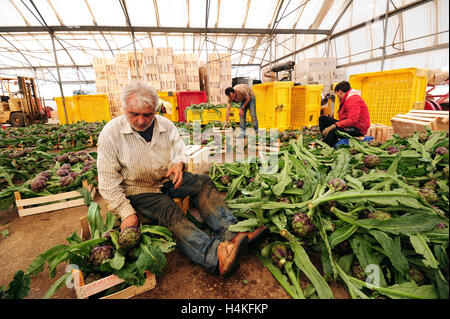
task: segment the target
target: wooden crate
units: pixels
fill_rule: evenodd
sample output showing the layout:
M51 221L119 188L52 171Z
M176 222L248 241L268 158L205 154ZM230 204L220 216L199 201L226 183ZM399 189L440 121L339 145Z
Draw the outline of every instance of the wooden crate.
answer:
M185 151L189 158L186 168L186 171L195 174L208 174L209 171L212 164L210 160L210 151L209 147L202 147L199 145L188 145Z
M85 205L84 200L81 194L77 191L71 191L58 194L32 198L22 199L20 192L15 192L16 205L18 209L19 216L21 217L53 211L67 208ZM92 197L94 197L96 192L96 188L92 185L87 183L87 181L83 181L83 187L87 188L90 192ZM36 206L39 204L44 204L46 205ZM58 201L64 201L62 202L56 202Z
M78 299L86 299L91 296L108 289L121 283L125 280L119 278L115 275L111 275L86 285L81 271L80 270L72 269L72 273L74 280L74 286L77 298ZM156 285L156 279L155 275L147 271L146 274L146 280L143 286L131 286L115 293L101 298L99 299L128 299L139 294L154 288Z
M368 130L366 135L374 137L374 139L382 143L383 143L387 140L391 139L394 133L394 129L391 127L379 124L371 124L371 125Z

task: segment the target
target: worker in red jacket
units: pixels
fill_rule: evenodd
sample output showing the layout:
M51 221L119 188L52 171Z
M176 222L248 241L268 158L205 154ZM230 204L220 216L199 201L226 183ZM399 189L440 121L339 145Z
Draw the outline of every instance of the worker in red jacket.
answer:
M319 127L324 140L328 145L333 146L338 142L339 138L335 132L338 130L345 132L354 137L364 136L370 126L370 118L368 108L361 96L361 92L357 90L352 89L349 82L343 81L336 85L335 92L340 102L338 114L339 120L326 116L321 116L319 119Z

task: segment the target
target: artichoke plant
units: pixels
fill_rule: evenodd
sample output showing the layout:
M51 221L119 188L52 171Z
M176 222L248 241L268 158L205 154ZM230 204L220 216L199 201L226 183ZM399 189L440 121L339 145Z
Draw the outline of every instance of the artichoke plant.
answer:
M378 156L374 155L369 155L364 157L364 163L366 167L370 168L374 168L380 165L381 161L381 160Z
M283 244L277 244L272 247L271 253L271 257L274 264L279 268L280 268L287 262L285 261L289 261L293 260L293 253L291 249L285 245Z
M132 248L136 246L141 240L141 234L137 226L131 226L122 230L119 235L118 242L119 245L121 249L127 250Z
M439 199L436 193L433 189L426 187L424 187L419 190L418 194L422 199L430 204L434 204L438 202L439 200Z
M292 227L296 234L301 237L304 237L314 229L314 225L312 221L306 214L302 213L298 213L292 217Z
M346 183L343 179L338 178L334 178L329 181L328 186L335 189L337 191L344 191L348 189L348 187Z
M89 257L90 260L93 266L97 267L101 265L103 261L113 258L114 254L114 246L110 245L100 245L93 248Z

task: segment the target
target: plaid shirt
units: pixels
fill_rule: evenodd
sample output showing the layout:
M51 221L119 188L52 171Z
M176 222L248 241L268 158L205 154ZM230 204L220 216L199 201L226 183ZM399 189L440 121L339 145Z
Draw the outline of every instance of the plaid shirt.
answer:
M109 209L123 220L136 212L126 197L127 196L145 193L161 193L160 189L169 178L165 177L171 165L180 162L187 163L188 158L185 152L185 145L179 134L177 129L171 121L159 115L155 115L155 123L152 140L149 144L130 126L124 114L110 121L103 129L99 136L97 148L98 152L97 162L99 189L101 196L107 201Z

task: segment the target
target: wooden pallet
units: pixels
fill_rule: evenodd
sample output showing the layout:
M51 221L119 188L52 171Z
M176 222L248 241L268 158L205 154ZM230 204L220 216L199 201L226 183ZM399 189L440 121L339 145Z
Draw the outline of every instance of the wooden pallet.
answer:
M77 298L78 299L87 299L91 296L108 289L121 283L125 281L115 275L111 275L86 285L81 271L80 270L72 269L72 273L74 280L74 286ZM146 280L143 286L131 286L115 293L101 298L99 299L128 299L139 294L154 288L156 285L156 279L155 275L147 271L146 274Z
M80 206L85 205L84 200L81 194L77 191L71 191L58 194L32 198L22 199L20 192L15 192L16 205L18 209L19 217L22 217L32 215L59 210L67 208ZM96 188L92 185L88 184L87 181L83 181L83 187L87 188L90 192L92 197L94 197L96 192Z
M402 137L410 137L417 131L423 131L428 128L434 131L445 131L449 132L449 111L439 111L417 110L412 110L406 114L399 114L392 118L391 121L394 131L394 133Z

